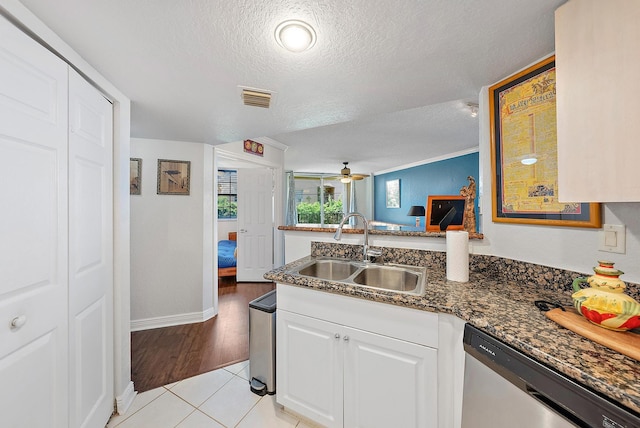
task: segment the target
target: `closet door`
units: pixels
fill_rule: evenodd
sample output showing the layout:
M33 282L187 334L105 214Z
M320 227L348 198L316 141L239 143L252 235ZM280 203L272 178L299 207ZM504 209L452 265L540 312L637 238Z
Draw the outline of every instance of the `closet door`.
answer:
M70 427L96 427L105 425L113 410L113 308L112 175L112 105L93 87L71 69L69 73L69 356L70 382Z
M67 316L67 98L67 65L0 16L0 198L2 205L0 212L0 422L3 427L68 427Z

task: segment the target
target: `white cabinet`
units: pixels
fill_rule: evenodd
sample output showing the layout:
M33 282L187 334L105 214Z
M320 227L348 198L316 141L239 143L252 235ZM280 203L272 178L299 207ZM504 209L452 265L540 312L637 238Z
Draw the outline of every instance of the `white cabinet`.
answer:
M438 395L437 315L425 312L279 285L278 291L277 340L277 401L287 408L327 427L435 427L438 423ZM376 329L378 323L390 326ZM431 330L426 336L421 330Z
M559 201L574 202L627 202L640 201L640 182L637 178L637 161L640 156L638 137L640 133L640 122L637 118L640 113L638 101L640 97L640 56L637 49L640 44L640 2L636 0L570 0L558 9L555 15L558 169Z
M343 350L339 325L299 315L278 309L277 316L277 399L279 403L311 419L328 427L341 427L343 407L343 372L344 362L342 356Z

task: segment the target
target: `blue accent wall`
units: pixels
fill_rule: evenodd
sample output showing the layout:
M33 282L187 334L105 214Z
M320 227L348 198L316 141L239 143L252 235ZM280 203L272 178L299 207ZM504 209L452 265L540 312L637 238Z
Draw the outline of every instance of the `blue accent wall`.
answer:
M459 195L461 187L469 185L467 177L472 176L479 183L479 152L466 155L375 176L374 181L374 200L375 220L390 223L414 225L415 217L406 216L411 206L416 205L426 206L428 195ZM386 208L386 181L400 178L400 193L401 197L400 208ZM421 226L425 226L425 218L421 218ZM476 212L477 210L477 195L476 193Z

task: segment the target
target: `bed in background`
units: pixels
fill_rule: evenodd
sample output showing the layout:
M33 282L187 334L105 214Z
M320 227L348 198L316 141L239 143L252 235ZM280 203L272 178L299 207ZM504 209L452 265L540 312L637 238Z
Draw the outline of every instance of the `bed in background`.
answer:
M218 243L218 277L236 276L236 264L237 260L236 256L237 242L237 232L229 232L228 236L228 240L220 240Z

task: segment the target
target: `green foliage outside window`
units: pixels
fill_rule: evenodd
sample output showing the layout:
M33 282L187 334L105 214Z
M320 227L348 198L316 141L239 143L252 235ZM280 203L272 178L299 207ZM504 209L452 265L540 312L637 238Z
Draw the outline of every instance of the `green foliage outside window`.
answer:
M298 223L313 224L320 224L320 203L316 201L312 203L305 202L301 202L297 205ZM342 202L341 200L328 200L324 205L325 224L336 224L340 222L344 214Z
M234 220L237 216L237 202L231 199L236 197L223 196L219 195L218 198L218 219L228 219L233 218Z

